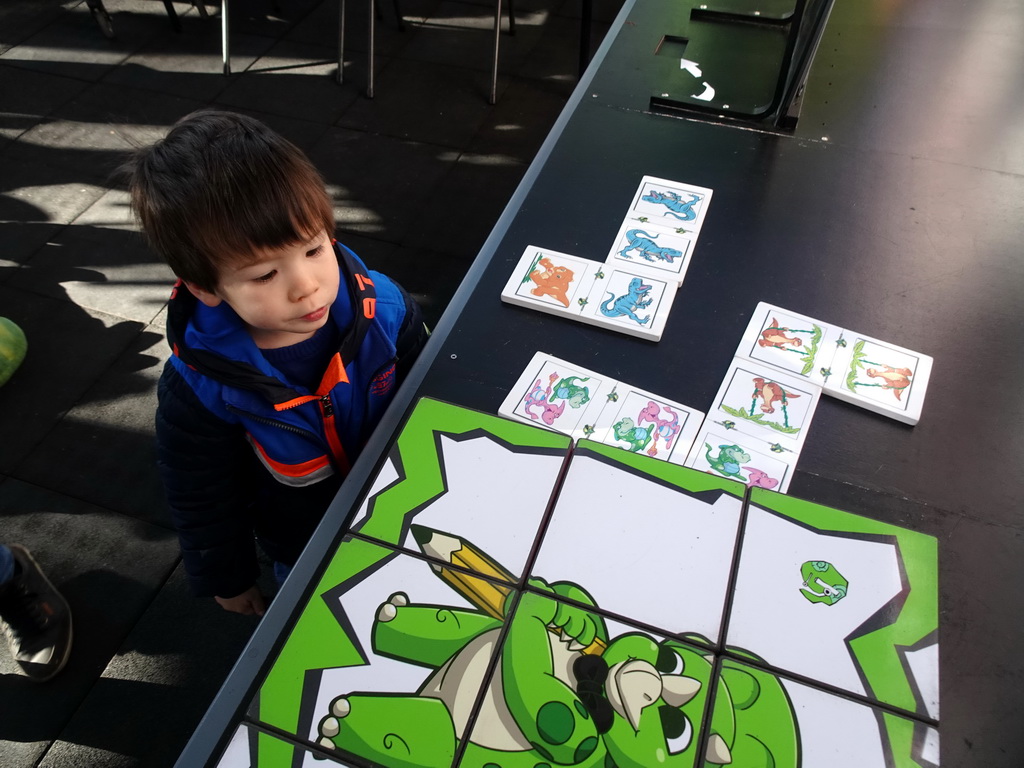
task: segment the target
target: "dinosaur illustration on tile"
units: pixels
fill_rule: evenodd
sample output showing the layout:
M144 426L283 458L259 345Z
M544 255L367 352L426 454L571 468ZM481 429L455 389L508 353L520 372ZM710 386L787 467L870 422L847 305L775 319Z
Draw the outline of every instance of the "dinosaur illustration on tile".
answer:
M378 607L372 629L372 652L427 669L427 676L416 691L346 692L333 698L317 726L319 746L390 768L413 765L434 768L451 765L461 744L460 767L502 766L531 768L545 762L569 766L693 766L697 752L706 691L713 669L703 650L676 640L659 640L639 630L611 635L591 596L578 584L530 578L517 604L509 572L469 542L454 534L413 526L424 553L438 561L429 567L474 608L415 603L405 592L396 592ZM758 734L775 766L796 768L796 732L793 711L777 705L785 699L778 681L776 698L768 708L770 682L764 682L760 707L738 696L719 695L717 710L739 700L744 708L732 707L728 720ZM720 762L728 754L734 733L710 734L706 758ZM482 691L482 708L470 733L467 718ZM496 667L489 663L500 645ZM507 637L499 638L507 620Z

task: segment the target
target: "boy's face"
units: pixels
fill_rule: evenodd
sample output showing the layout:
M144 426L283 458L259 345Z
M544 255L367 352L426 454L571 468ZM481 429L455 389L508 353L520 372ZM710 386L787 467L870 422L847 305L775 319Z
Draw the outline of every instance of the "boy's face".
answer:
M321 232L309 241L285 246L277 250L260 252L255 260L223 268L216 291L211 293L187 283L188 288L206 305L215 306L224 300L246 324L258 348L271 349L293 345L310 338L328 322L329 312L339 290L340 272L330 238L326 232Z

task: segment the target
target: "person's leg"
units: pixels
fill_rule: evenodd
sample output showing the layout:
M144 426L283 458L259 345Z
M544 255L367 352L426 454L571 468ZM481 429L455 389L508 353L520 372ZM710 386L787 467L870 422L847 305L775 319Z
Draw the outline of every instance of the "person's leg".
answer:
M15 562L13 554L9 548L4 545L0 544L0 586L7 584L13 578Z
M273 564L273 572L277 583L279 587L283 585L288 575L290 574L292 567L280 562L276 561Z
M0 580L0 626L7 638L10 652L25 674L37 683L49 680L64 667L70 652L72 636L71 614L67 602L48 579L27 549L18 545L10 545L2 548L7 554L0 553L0 569L6 557L10 556L10 578L6 583Z

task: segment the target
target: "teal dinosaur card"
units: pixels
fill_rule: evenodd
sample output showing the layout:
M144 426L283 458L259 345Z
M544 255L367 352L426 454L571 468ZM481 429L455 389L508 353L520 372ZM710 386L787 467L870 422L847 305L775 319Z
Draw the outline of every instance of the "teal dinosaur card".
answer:
M832 733L862 768L928 767L937 750L938 697L935 539L592 441L572 441L551 431L423 398L413 410L359 507L297 609L219 765L235 768L288 768L330 764L391 768L686 767L770 765L777 768L843 765L820 758L830 734L850 717L856 740ZM531 497L541 509L521 515L505 503L530 484L546 487ZM480 462L506 468L494 473Z
M782 493L786 492L795 470L797 453L778 442L758 437L752 437L735 430L732 420L706 422L694 443L689 458L688 465L696 469L741 482L749 486L775 490Z
M727 634L728 644L754 650L775 668L785 670L922 717L938 718L938 636L937 542L934 537L779 494L754 489L744 525L742 547Z

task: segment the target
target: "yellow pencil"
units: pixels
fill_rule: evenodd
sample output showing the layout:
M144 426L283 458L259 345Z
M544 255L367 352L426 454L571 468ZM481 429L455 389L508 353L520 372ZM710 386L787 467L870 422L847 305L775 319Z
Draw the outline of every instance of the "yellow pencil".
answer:
M424 526L412 525L411 531L421 551L430 558L508 583L499 584L432 562L431 567L439 576L476 607L496 619L504 619L505 603L513 591L515 578L509 571L468 541ZM595 637L592 643L580 651L585 654L601 655L607 647L600 638ZM561 630L556 627L548 627L553 633L561 635Z

